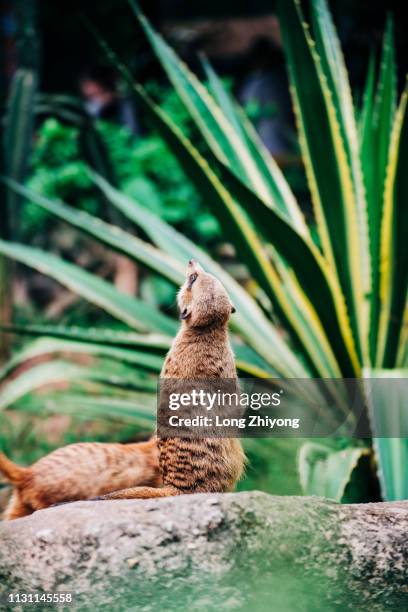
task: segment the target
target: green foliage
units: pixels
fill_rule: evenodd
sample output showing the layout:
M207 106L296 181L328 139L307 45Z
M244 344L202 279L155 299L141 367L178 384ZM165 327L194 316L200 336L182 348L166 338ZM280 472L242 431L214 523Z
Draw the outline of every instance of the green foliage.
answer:
M37 69L38 53L36 26L36 6L34 2L26 3L21 2L16 5L18 18L16 36L18 53L16 58L18 67L12 77L6 105L5 93L0 91L0 108L6 107L5 115L0 117L0 129L1 141L0 162L1 172L18 181L24 181L26 176L28 154L32 143L32 138L35 98L38 81ZM19 195L10 191L5 193L2 187L0 194L0 205L1 211L0 238L16 238L20 236L17 232L19 224ZM12 268L6 260L0 256L0 324L4 325L9 324L12 316L12 293L9 288L12 283ZM7 357L9 353L9 347L5 338L0 338L0 359Z
M185 263L192 255L223 282L238 311L231 324L239 371L251 376L318 377L325 378L360 377L364 367L406 367L408 261L406 204L408 183L404 170L408 146L406 105L407 93L403 94L397 112L387 100L395 100L391 35L388 27L375 104L369 80L358 127L347 74L337 37L325 0L312 0L312 32L306 25L297 0L283 0L278 3L302 153L315 212L316 235L306 223L295 196L278 166L260 143L251 123L207 64L208 88L185 66L139 12L134 2L130 2L190 119L186 129L140 85L103 42L102 46L128 81L142 109L210 209L253 280L251 293L243 289L212 257L156 213L152 190L147 197L140 185L117 188L93 171L88 177L108 201L144 233L141 240L90 215L9 182L11 188L48 213L70 224L112 249L130 257L168 281L175 289L182 279ZM0 252L48 274L138 332L160 332L170 340L177 322L147 306L139 299L122 296L114 287L74 265L31 247L1 241ZM358 498L351 486L361 463L369 466L367 446L359 442L340 447L309 443L300 451L299 464L304 492L324 494L337 499ZM377 456L382 472L383 497L391 498L401 491L402 466L385 469L386 448L392 456L391 441L384 440ZM81 375L89 384L106 386L94 365ZM118 378L116 393L124 393L129 382L126 363ZM374 157L381 166L375 174L382 188L368 189ZM46 381L45 367L28 379ZM373 227L378 223L379 244L373 247ZM13 380L5 385L6 399L13 396ZM378 140L378 147L366 146L372 137ZM86 406L90 396L84 396L79 405ZM61 411L67 405L57 400ZM78 343L74 332L69 340Z
M89 418L78 413L69 417L62 417L64 421L68 421L69 426L57 423L62 419L56 413L50 432L50 412L43 410L41 404L38 404L36 413L26 412L10 413L5 417L1 414L0 445L0 450L22 465L30 465L62 445L70 444L78 442L90 442L95 441L111 443L135 440L135 422L130 423L106 421L105 415L99 420L95 416ZM61 431L60 435L56 435L57 429ZM2 485L0 480L0 490Z
M153 134L134 137L126 127L99 120L94 126L106 149L116 181L123 192L132 197L167 221L206 245L219 237L219 228L216 220L206 209L193 185L186 180L180 166L162 139ZM40 127L31 161L31 175L27 183L30 188L50 197L68 200L72 204L94 214L103 215L103 208L94 191L87 172L87 166L81 141L82 127L64 123L55 118L48 118ZM158 95L164 108L169 110L183 128L188 131L186 114L173 94L151 86L152 90ZM49 219L39 208L27 205L23 219L23 227L26 235Z
M351 493L350 488L354 475L359 469L364 458L370 457L370 450L362 445L354 447L343 443L343 448L338 444L324 444L320 442L306 442L300 450L298 459L300 480L304 493L327 497L339 501L356 502L369 500L362 495L361 490ZM370 476L366 469L366 478Z
M296 462L294 459L305 441L299 438L272 438L270 439L243 439L243 443L248 462L243 480L238 483L238 490L262 490L278 495L299 495L303 493L301 486Z
M97 201L91 190L85 164L80 158L80 153L78 141L78 128L61 124L57 119L52 118L45 121L39 130L36 137L36 143L31 160L31 174L27 182L32 189L51 197L69 199L75 203L80 201L82 206L90 212L97 212ZM39 226L47 227L48 216L38 207L26 204L22 218L22 230L27 237L34 229L38 231Z

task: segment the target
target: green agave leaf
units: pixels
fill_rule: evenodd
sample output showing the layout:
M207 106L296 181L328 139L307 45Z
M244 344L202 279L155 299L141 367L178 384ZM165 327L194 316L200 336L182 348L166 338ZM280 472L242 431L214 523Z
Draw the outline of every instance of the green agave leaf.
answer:
M154 333L146 334L140 334L130 331L120 331L111 329L99 328L85 328L57 325L13 325L11 326L0 326L0 331L22 335L37 336L45 336L75 341L85 342L91 344L99 345L99 344L126 348L133 347L141 348L145 352L163 354L170 348L171 342L171 337Z
M375 63L374 54L370 58L360 117L360 152L367 203L369 224L369 239L371 267L371 298L369 344L370 362L375 363L377 341L379 306L379 242L380 220L378 213L382 206L382 196L378 198L375 192L376 170L376 149L374 145L373 115L374 107Z
M279 0L278 6L282 33L291 83L292 96L300 135L300 142L315 211L323 252L331 268L339 279L347 304L357 352L360 359L367 351L360 341L365 338L364 331L369 319L369 290L370 276L367 272L365 243L361 231L354 193L353 179L336 112L322 65L303 18L298 0Z
M346 67L340 43L326 0L313 0L313 7L312 14L317 51L331 94L331 99L336 109L338 123L345 149L353 183L355 203L355 220L350 222L358 228L359 249L361 266L361 275L364 285L361 295L364 299L371 291L371 270L368 217L367 203L360 154L360 146L351 90ZM360 342L366 363L369 358L369 304L367 300L362 306L363 310L359 320Z
M333 102L336 108L339 124L347 151L350 165L354 155L358 154L358 144L352 97L348 76L340 43L326 0L312 0L312 8L311 15L316 46L326 78L332 94Z
M153 49L164 66L173 86L198 124L206 133L208 139L225 161L229 159L234 168L248 176L246 164L243 164L237 149L240 147L240 143L230 125L225 120L219 108L210 97L207 90L179 59L174 52L166 43L153 29L147 20L140 11L136 3L129 0L130 5L139 21ZM247 157L246 162L253 164L252 160Z
M222 83L208 61L204 58L202 64L210 86L212 94L242 142L242 145L248 149L271 192L271 198L263 200L261 194L257 194L265 205L271 208L276 208L292 223L294 227L301 235L310 237L309 232L302 213L290 188L280 168L264 145L256 131L243 110L225 89Z
M178 286L184 282L185 276L185 267L168 255L151 245L116 226L107 223L83 211L68 206L61 201L53 201L32 190L19 185L16 182L4 179L5 183L14 191L23 196L43 209L103 243L111 247L115 250L141 263L149 269L160 274Z
M344 494L346 487L350 480L353 472L362 458L369 455L369 449L362 447L349 447L341 450L337 450L324 445L312 442L308 442L300 448L298 459L298 466L301 484L303 491L305 495L317 495L329 498L334 500L340 502Z
M236 339L234 335L231 342L235 358L236 367L240 376L245 376L251 378L266 378L264 379L276 378L280 376L279 372L275 370L257 353L250 347L243 344L241 339Z
M405 500L408 499L408 489L406 483L406 476L405 467L408 461L408 439L404 438L374 438L373 443L378 462L378 470L383 499L387 501Z
M300 322L300 328L303 341L303 345L307 348L309 356L315 365L319 376L324 377L341 377L341 370L338 359L333 350L321 321L318 316L314 305L303 290L292 267L278 255L276 251L272 251L271 256L275 264L281 278L281 282L286 289L286 297L291 309L295 312L297 317Z
M155 413L156 399L154 395L133 393L130 399L123 399L115 397L100 395L91 396L84 393L73 393L56 392L38 395L30 394L19 400L15 408L22 411L38 415L47 414L66 414L85 419L100 419L126 422L133 424L140 429L152 430L156 421Z
M380 309L377 360L377 364L386 367L395 367L400 337L405 335L403 327L408 287L408 216L406 212L406 204L408 200L408 119L407 110L408 88L402 96L395 120L392 133L384 196L384 204L381 231L380 272Z
M154 381L149 381L130 368L121 364L115 368L112 361L105 363L101 360L96 367L75 364L61 360L54 360L34 366L23 372L17 377L3 384L0 391L0 411L12 407L25 396L41 389L46 386L64 383L70 383L77 386L79 382L87 383L92 382L97 382L125 389L147 389L151 391L156 388ZM140 394L140 397L145 397L156 399L156 393Z
M372 166L367 162L371 160L373 152L370 147L370 143L372 143L372 137L373 133L372 126L374 102L375 70L376 66L374 53L370 53L367 71L367 75L364 90L361 111L359 115L359 136L362 166L364 176L367 200L369 200L369 192L371 187L372 179L367 177L367 172Z
M307 371L286 345L280 334L269 322L257 304L238 283L217 264L211 257L198 247L194 243L130 198L109 185L102 177L92 174L95 184L100 188L111 203L118 207L121 211L146 232L150 239L158 245L166 252L179 260L184 262L192 257L198 260L205 269L216 276L222 282L229 294L237 311L231 321L232 328L240 333L248 344L254 348L269 364L284 376L294 376L301 377L306 375Z
M393 21L390 15L387 20L384 36L383 48L380 68L380 72L374 108L373 119L375 155L373 156L378 174L376 172L376 198L378 211L373 223L381 218L381 203L387 171L387 165L389 157L389 149L396 108L397 94L397 76L396 72L393 27Z
M402 323L402 327L397 357L396 368L408 368L408 288L407 293L405 304L404 314Z
M387 169L389 162L391 138L396 108L396 70L394 54L393 29L392 19L388 18L385 31L379 78L375 100L371 108L371 115L368 119L366 150L361 152L366 154L365 164L366 182L368 186L368 200L370 216L370 236L373 286L372 293L372 312L371 341L372 363L376 363L376 353L381 305L380 285L381 265L381 230L384 211L384 194L386 183Z
M369 412L374 438L373 443L377 458L380 483L384 500L390 501L408 499L408 481L406 475L406 467L408 463L408 439L404 438L384 437L377 437L379 433L383 436L387 431L391 433L406 430L408 425L407 398L408 376L408 369L402 370L375 370L365 369L363 374L366 384ZM379 378L382 384L377 384Z
M0 381L6 377L9 373L27 361L37 357L59 353L63 353L109 357L110 358L120 362L131 363L141 368L156 372L160 372L163 360L161 356L133 349L127 349L114 347L110 345L97 344L68 340L62 340L44 337L36 340L32 342L8 360L4 367L0 369Z
M347 71L339 39L328 7L327 0L313 0L311 13L313 22L313 31L315 38L317 52L320 58L322 67L330 89L333 102L335 106L339 124L351 171L353 180L357 207L360 214L359 219L363 224L362 231L368 235L367 222L367 214L359 152L359 139L353 104L352 94ZM366 248L368 248L368 241L366 237Z
M374 139L375 135L373 123L374 121L374 102L376 63L374 54L371 53L369 60L361 110L360 114L359 125L360 154L361 159L370 221L377 212L382 205L382 196L375 193L376 170L377 162L374 146ZM372 256L374 253L373 235L374 225L370 223L370 245Z
M210 147L221 160L228 165L252 187L262 198L272 203L276 197L287 214L294 210L297 217L299 213L289 189L282 179L277 183L266 180L253 157L219 106L209 94L206 88L177 56L160 35L156 33L139 9L137 3L132 0L128 0L148 39L159 60L162 64L170 80ZM286 208L286 198L289 198L289 208Z
M207 80L207 86L210 94L221 110L224 116L229 122L239 138L241 142L245 142L246 138L245 128L242 124L239 118L237 104L233 98L224 86L222 82L206 57L201 54L199 58ZM153 36L159 37L158 33L154 32ZM188 67L183 65L182 69L188 70Z
M147 331L152 330L173 335L177 328L177 323L164 315L151 309L148 305L137 299L121 293L115 289L113 285L90 273L49 253L44 252L38 249L18 244L0 240L0 252L53 278L89 301L99 306L118 319L126 323L131 327L140 331Z
M310 313L307 321L310 326L314 326L315 336L311 343L305 342L305 348L313 356L318 350L317 340L320 344L327 359L331 360L332 371L336 371L335 359L345 376L351 376L360 370L344 302L344 298L333 275L322 256L312 242L307 241L297 234L289 224L275 212L264 208L255 194L242 183L224 166L220 165L214 157L212 163L217 164L223 183L234 197L251 213L261 234L276 248L290 267L289 271L295 276L300 289L296 295L302 307L303 315ZM304 320L300 319L300 324L297 330L300 336L305 333ZM326 339L330 340L330 347Z
M313 309L313 313L309 302L299 286L294 280L292 269L279 256L274 250L273 260L281 278L281 288L285 295L285 301L291 311L295 312L298 323L297 328L297 333L302 339L303 346L307 347L309 355L317 372L322 376L340 376L340 370L323 328ZM243 142L244 146L248 147L257 164L269 178L273 177L273 185L283 180L282 191L287 183L270 154L266 150L242 109L234 102L224 88L220 80L207 61L203 60L203 66L214 96ZM242 196L242 191L238 189L237 200L247 211L249 216L259 222L261 227L269 228L273 220L263 206L263 202L259 199L258 206L259 216L255 215L251 200ZM304 223L303 217L301 213L297 216L292 214L296 231L310 241L310 235ZM279 206L279 199L275 196L275 201L281 211L286 211L286 207ZM268 239L268 231L262 232ZM234 189L228 185L234 195ZM293 207L298 210L296 202ZM291 199L288 194L287 202ZM221 169L220 176L224 175Z
M23 396L43 386L72 380L82 380L87 376L85 368L60 360L55 360L48 363L38 365L22 373L18 378L14 379L1 387L0 394L0 411L11 406L19 400Z
M136 391L140 392L144 391L156 394L157 390L157 372L147 372L142 369L136 369L133 363L120 362L113 358L101 355L96 358L88 365L86 365L86 377L83 384L85 391L95 386L95 381L97 381L99 387L102 383L106 389L110 389L112 395L124 396L131 392ZM76 387L76 383L72 386Z

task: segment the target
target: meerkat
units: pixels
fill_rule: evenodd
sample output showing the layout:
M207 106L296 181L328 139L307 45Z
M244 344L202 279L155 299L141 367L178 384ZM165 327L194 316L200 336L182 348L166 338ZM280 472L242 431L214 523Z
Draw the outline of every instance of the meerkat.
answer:
M178 295L178 305L180 313L181 327L172 344L163 366L161 374L161 379L181 379L191 381L197 380L232 379L237 380L237 376L234 358L228 337L228 323L230 316L235 310L227 293L220 281L210 274L205 272L195 260L189 260L186 279ZM157 436L157 443L159 454L159 464L162 487L138 486L112 492L97 498L105 500L164 497L197 492L224 492L231 491L243 473L245 458L240 442L233 438L204 438L194 439L162 437Z
M29 467L22 467L10 461L4 454L0 452L0 471L14 487L10 501L3 515L4 520L12 520L26 516L37 510L46 508L56 504L87 499L121 488L138 485L160 486L161 482L158 461L158 450L156 441L153 437L150 441L132 444L78 443L60 448L44 457Z

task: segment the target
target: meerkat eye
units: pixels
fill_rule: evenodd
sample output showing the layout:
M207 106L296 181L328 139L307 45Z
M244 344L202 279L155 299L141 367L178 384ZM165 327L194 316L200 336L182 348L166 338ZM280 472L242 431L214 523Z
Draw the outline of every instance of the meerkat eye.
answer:
M189 278L188 287L191 288L193 284L196 280L198 276L198 274L196 273L194 273L189 276Z

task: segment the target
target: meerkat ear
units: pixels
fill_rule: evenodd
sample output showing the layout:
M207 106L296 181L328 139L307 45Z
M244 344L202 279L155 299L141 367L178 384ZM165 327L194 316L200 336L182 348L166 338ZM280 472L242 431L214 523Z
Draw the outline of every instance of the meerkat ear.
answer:
M184 308L180 313L180 319L183 320L187 319L190 316L191 312L190 308L186 307L184 307Z
M234 305L231 304L231 314L234 314L236 311L236 307L235 309Z

